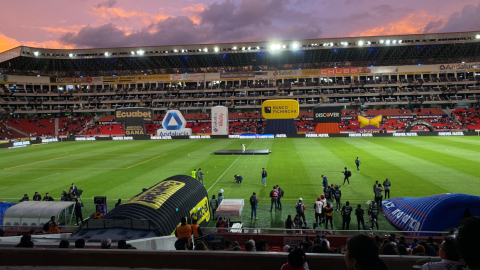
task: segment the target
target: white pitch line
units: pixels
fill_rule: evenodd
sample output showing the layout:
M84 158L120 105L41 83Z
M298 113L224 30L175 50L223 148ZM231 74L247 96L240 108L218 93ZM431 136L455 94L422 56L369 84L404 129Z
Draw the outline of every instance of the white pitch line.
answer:
M225 171L214 183L207 191L208 192L212 189L215 184L220 180L233 165L237 162L239 158L243 156L244 155L240 155ZM249 145L250 146L245 149L248 150L248 149L256 140L256 139Z
M61 173L57 173L55 174L49 175L42 177L31 180L31 181L35 181L41 179L51 176L60 174Z

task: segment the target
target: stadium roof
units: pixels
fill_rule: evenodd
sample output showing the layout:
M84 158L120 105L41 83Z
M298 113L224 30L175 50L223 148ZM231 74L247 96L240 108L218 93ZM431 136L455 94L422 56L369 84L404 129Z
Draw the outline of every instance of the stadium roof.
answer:
M480 49L480 31L474 32L366 37L357 37L279 41L271 41L236 43L139 47L83 49L45 49L21 46L0 54L0 69L1 73L28 75L73 76L86 75L91 76L117 74L122 75L197 72L206 72L250 70L268 70L306 68L320 68L352 66L376 66L449 63L456 62L477 62Z

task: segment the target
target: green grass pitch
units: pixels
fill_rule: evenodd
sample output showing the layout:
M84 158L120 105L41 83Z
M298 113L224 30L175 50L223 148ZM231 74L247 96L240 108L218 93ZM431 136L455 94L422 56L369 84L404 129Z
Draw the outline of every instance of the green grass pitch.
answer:
M32 198L36 190L43 196L48 192L58 200L63 189L68 189L73 181L84 192L83 201L89 214L94 211L93 196L107 196L110 210L118 198L126 200L139 193L142 188L149 187L170 176L180 174L190 174L192 169L201 167L205 174L205 185L210 198L223 188L225 197L245 199L246 206L243 213L243 219L246 227L281 228L288 214L295 215L294 205L301 196L306 206L307 223L311 227L314 220L313 203L322 192L321 175L325 173L330 183L343 184L342 170L346 165L352 172L350 186L342 186L342 202L349 201L354 205L374 199L372 188L375 180L382 181L387 177L392 181L391 197L419 197L442 193L461 193L480 195L480 139L476 137L418 137L414 138L339 138L259 139L242 140L232 139L149 141L120 141L63 142L32 146L18 149L0 149L0 201L17 202L26 193ZM241 149L240 143L245 143L248 149L271 149L272 154L263 156L215 156L214 152L221 149ZM277 184L284 190L283 210L270 214L270 200L268 196L272 186ZM260 199L258 210L259 221L251 220L248 199L254 191ZM263 166L268 171L267 186L263 187L260 173ZM341 229L341 218L339 212L334 212L334 228ZM395 229L381 216L380 229ZM360 174L355 171L354 160L358 156L362 162ZM234 183L234 174L240 174L245 178L241 185ZM350 228L356 230L356 221L353 216Z

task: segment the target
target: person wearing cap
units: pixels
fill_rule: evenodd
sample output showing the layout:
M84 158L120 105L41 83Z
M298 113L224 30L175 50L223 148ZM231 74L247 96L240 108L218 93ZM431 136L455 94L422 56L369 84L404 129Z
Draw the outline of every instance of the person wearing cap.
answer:
M316 202L314 203L315 215L315 219L317 226L322 223L322 214L324 206L324 202L323 202L321 197L318 197ZM320 219L320 224L319 222Z
M387 177L386 179L383 183L384 188L384 192L385 200L387 199L387 195L388 195L388 199L390 199L390 191L391 183Z
M186 217L182 217L181 220L181 225L176 228L175 233L174 233L178 240L187 237L190 242L192 238L191 238L193 231L191 225L187 224L187 220Z
M105 238L101 240L101 249L111 249L111 242L112 242L110 238Z
M306 208L302 201L304 200L300 197L299 200L296 205L295 208L297 212L297 214L301 217L302 217L304 225L306 223L305 216L304 212Z

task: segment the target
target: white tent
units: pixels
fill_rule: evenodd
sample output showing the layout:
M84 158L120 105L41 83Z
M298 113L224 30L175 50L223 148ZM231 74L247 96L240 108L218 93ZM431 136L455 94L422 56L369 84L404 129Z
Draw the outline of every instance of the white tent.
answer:
M3 226L12 226L19 225L19 227L9 227L4 229L16 230L14 229L41 229L45 223L51 220L51 216L55 216L57 220L61 212L76 203L72 201L24 201L7 209L3 216ZM37 228L31 227L21 227L24 226L37 226Z

